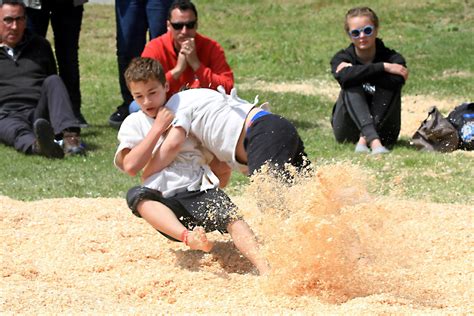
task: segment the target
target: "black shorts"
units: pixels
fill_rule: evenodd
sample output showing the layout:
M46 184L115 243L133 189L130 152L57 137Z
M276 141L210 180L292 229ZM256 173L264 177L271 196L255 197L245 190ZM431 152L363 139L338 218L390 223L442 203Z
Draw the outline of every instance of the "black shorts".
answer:
M179 193L172 197L166 198L162 196L161 192L145 187L137 186L130 189L127 193L126 199L129 207L134 215L141 217L137 209L139 202L143 200L150 200L159 202L171 209L181 223L190 230L197 226L202 226L208 232L217 230L222 233L226 233L228 225L234 221L240 219L236 206L224 192L219 189L215 189L203 191L196 191ZM163 235L172 240L178 241L167 235L162 233Z
M251 175L260 169L267 161L273 169L283 170L286 162L300 169L309 165L310 163L304 150L304 145L294 125L286 119L278 115L271 113L260 117L253 121L247 132L244 142L244 146L247 153L249 173Z

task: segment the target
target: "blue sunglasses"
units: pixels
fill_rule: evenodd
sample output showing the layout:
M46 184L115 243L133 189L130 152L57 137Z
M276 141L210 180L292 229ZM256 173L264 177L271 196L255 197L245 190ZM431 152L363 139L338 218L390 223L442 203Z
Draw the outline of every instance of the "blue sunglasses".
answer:
M360 37L361 33L363 33L367 36L371 36L372 35L374 30L374 26L370 25L367 25L362 28L358 29L354 29L348 32L350 36L354 39L356 39Z

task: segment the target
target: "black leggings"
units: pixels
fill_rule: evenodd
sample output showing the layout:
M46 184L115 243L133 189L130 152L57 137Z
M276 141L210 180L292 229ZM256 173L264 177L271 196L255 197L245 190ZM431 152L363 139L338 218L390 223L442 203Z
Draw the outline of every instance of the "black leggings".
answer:
M333 110L331 123L335 137L338 142L350 142L355 143L359 140L360 136L364 136L369 144L374 139L379 138L384 146L392 146L397 140L399 135L401 124L401 90L389 90L378 87L373 96L367 96L362 87L359 86L343 89L340 93Z

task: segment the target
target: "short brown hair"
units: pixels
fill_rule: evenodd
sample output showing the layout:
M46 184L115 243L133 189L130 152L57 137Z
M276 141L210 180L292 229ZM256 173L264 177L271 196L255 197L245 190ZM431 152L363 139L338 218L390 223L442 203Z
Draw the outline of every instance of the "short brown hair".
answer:
M166 83L166 79L164 71L160 63L156 60L149 58L137 57L132 60L124 74L127 85L133 82L145 81L146 82L150 80L156 80L164 86Z
M348 22L347 22L349 18L360 16L367 16L371 20L374 25L375 29L378 29L379 25L379 20L376 14L371 8L367 7L355 7L353 8L352 8L346 13L344 27L346 33L350 31L349 29Z

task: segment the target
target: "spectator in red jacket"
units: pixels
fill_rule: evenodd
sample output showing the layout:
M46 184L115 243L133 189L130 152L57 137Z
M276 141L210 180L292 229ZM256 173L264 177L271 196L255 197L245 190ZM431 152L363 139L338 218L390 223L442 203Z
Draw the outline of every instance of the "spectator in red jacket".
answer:
M158 60L162 65L166 73L166 78L170 86L168 93L168 98L175 93L188 88L208 88L215 89L221 84L229 94L234 84L233 72L227 62L222 48L216 41L197 33L198 25L198 14L195 6L190 0L176 0L171 5L168 17L167 26L167 33L150 41L145 47L142 56L152 58Z

